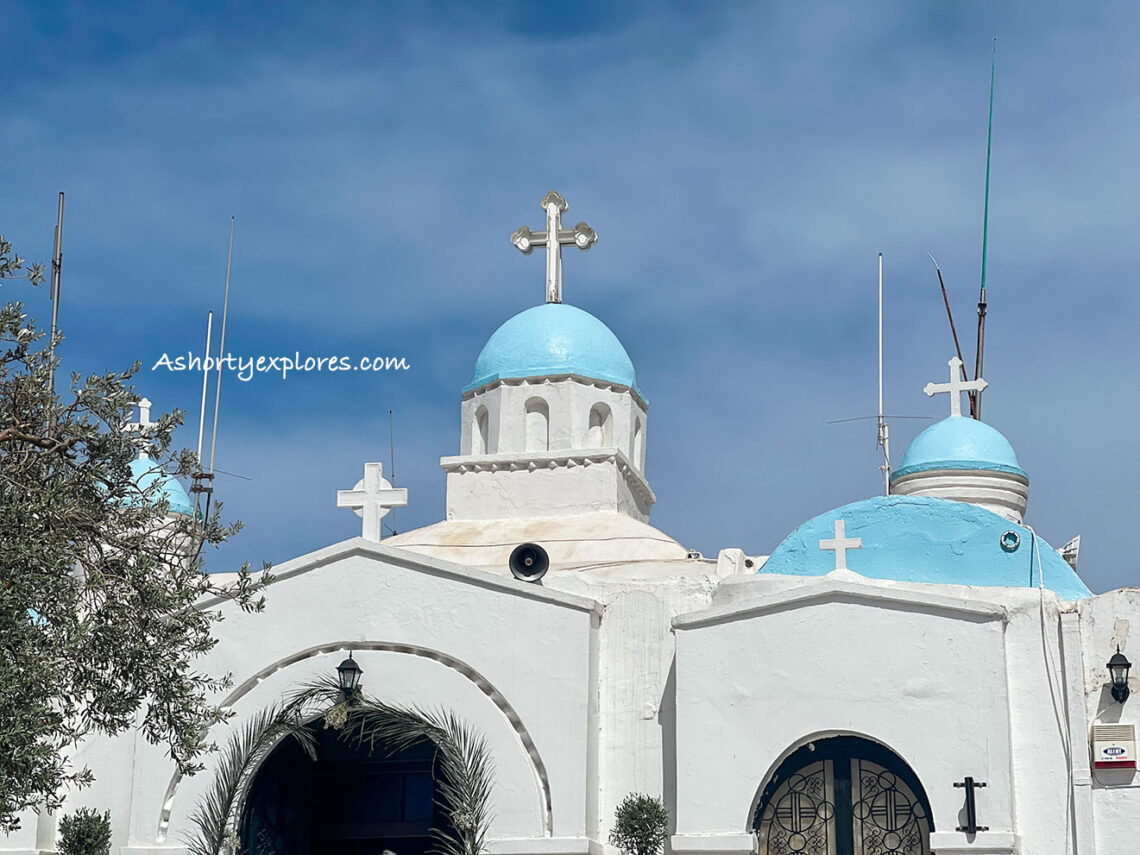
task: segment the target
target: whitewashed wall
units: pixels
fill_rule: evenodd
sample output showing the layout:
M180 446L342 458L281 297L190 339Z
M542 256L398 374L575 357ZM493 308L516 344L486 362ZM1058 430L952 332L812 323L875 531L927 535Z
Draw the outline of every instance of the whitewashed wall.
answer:
M497 768L491 837L509 840L549 837L581 841L596 822L597 777L592 762L594 734L588 726L595 700L589 688L596 683L597 618L592 602L479 571L470 571L356 540L276 568L279 575L263 614L247 615L227 605L219 644L205 663L211 672L233 672L240 679L285 665L260 679L233 703L237 724L318 674L331 675L349 647L355 650L367 691L389 702L455 710L486 735ZM159 830L173 770L159 749L140 749L135 769L129 836L132 853L176 845L186 830L189 813L208 781L210 771L177 784L166 834ZM550 807L548 816L540 775L517 730L489 693L509 703L529 737L547 775ZM308 657L305 652L332 646ZM458 668L439 658L458 660Z
M1081 637L1083 643L1086 707L1089 724L1131 724L1140 731L1140 644L1140 588L1126 588L1083 601L1080 605ZM1140 777L1133 771L1093 770L1091 791L1097 855L1134 855L1140 851ZM1111 683L1106 664L1119 645L1122 651L1135 665L1130 683L1132 695L1124 705L1119 704L1111 696ZM1082 747L1088 757L1088 742Z
M929 795L937 832L957 826L963 795L951 785L969 775L990 784L983 797L990 828L981 841L1010 852L1014 830L1003 608L968 595L903 591L859 580L844 572L771 594L759 578L754 593L734 590L734 603L677 618L677 830L673 851L749 851L751 821L762 787L785 756L814 737L852 733L885 744L911 766Z
M664 796L676 820L674 854L751 851L750 824L758 795L782 758L814 736L852 733L886 744L914 769L933 805L935 852L1135 855L1140 837L1140 783L1134 773L1090 771L1089 729L1093 723L1140 723L1140 691L1123 707L1111 698L1105 663L1118 644L1136 662L1135 627L1140 626L1140 589L1125 589L1070 605L1033 589L973 588L881 582L839 572L819 579L745 574L721 579L703 562L632 563L587 573L551 573L539 587L355 539L282 566L265 614L247 616L228 606L219 645L204 664L213 672L232 671L240 682L264 674L236 691L237 723L318 674L331 675L349 646L356 650L368 691L389 701L455 708L487 736L497 767L492 851L506 855L583 855L604 850L614 808L629 791ZM70 799L67 811L81 805L112 809L115 853L180 853L187 817L211 773L180 782L167 803L174 768L163 752L134 733L85 745L79 760L94 767L98 784ZM52 848L55 821L31 815L21 831L0 843L0 851L28 855ZM978 795L979 821L991 829L971 843L952 829L962 821L963 792L951 785L968 774L989 784ZM517 715L545 769L545 785L519 732L502 710L505 702Z

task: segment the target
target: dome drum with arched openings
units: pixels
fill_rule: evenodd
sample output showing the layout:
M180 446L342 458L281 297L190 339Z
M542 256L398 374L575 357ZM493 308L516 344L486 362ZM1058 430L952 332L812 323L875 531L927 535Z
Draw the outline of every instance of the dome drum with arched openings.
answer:
M473 380L463 390L460 454L441 461L448 476L447 511L449 519L480 519L549 516L616 511L646 523L655 498L644 475L647 405L637 386L633 362L613 331L589 313L564 303L548 303L522 311L501 325L491 336L477 358Z

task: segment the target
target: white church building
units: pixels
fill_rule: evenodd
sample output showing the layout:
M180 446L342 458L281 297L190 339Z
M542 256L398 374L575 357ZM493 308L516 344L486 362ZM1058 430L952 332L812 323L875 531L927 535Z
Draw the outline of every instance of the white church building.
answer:
M1127 670L1114 682L1109 657L1139 655L1130 625L1140 622L1140 588L1092 595L1075 571L1076 559L1043 541L1024 521L1031 481L1002 433L962 412L956 360L948 382L926 388L949 396L949 416L920 433L890 476L890 494L823 510L758 556L728 546L714 560L690 551L650 522L654 496L647 469L649 409L626 349L602 320L561 301L562 246L588 248L596 238L589 226L562 227L565 200L553 192L544 199L546 229L514 233L515 246L547 255L547 302L516 314L490 335L461 394L458 454L444 456L446 516L433 525L381 539L381 517L408 496L384 480L380 463L364 463L364 479L337 501L363 515L363 535L279 564L262 615L221 603L220 642L200 664L210 674L233 673L233 687L218 702L234 710L233 728L353 655L369 693L394 704L455 711L486 739L495 767L487 850L498 855L617 855L607 841L616 806L632 791L662 797L673 820L665 855L946 855L950 853L1128 855L1140 854L1140 786L1135 767L1140 698L1127 699ZM252 855L326 852L418 855L429 847L434 783L430 751L363 757L325 738L316 764L282 744L263 764L243 798L243 848ZM115 855L182 855L192 813L213 771L181 779L164 750L133 734L91 742L82 753L98 781L68 802L112 811ZM29 813L20 831L0 842L0 855L35 855L55 849L56 819Z

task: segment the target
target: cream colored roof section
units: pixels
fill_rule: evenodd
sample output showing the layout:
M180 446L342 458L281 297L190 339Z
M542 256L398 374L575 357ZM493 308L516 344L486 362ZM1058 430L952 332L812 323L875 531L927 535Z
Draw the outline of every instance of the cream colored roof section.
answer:
M589 570L644 562L677 561L698 566L701 562L686 561L688 549L658 529L618 512L598 512L555 517L519 519L449 520L384 539L384 545L469 566L474 566L509 574L508 559L513 549L521 543L530 542L540 544L549 553L552 570ZM694 573L679 566L678 574Z

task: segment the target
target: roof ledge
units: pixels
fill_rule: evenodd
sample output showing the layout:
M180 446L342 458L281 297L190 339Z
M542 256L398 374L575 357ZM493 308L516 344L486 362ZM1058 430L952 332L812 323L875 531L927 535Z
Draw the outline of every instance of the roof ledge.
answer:
M673 620L673 627L678 630L695 629L831 602L844 602L905 611L926 611L978 622L997 620L1008 621L1008 613L1005 607L972 595L957 597L889 586L847 570L836 570L814 581L780 592L740 592L740 598L732 603L708 608L680 615Z
M526 582L478 568L471 568L404 549L388 546L360 537L356 537L309 553L278 565L272 571L276 584L351 557L371 557L390 565L463 582L474 585L600 616L603 608L596 600L543 587L540 583ZM199 609L212 608L227 601L222 598L214 597L198 602Z

